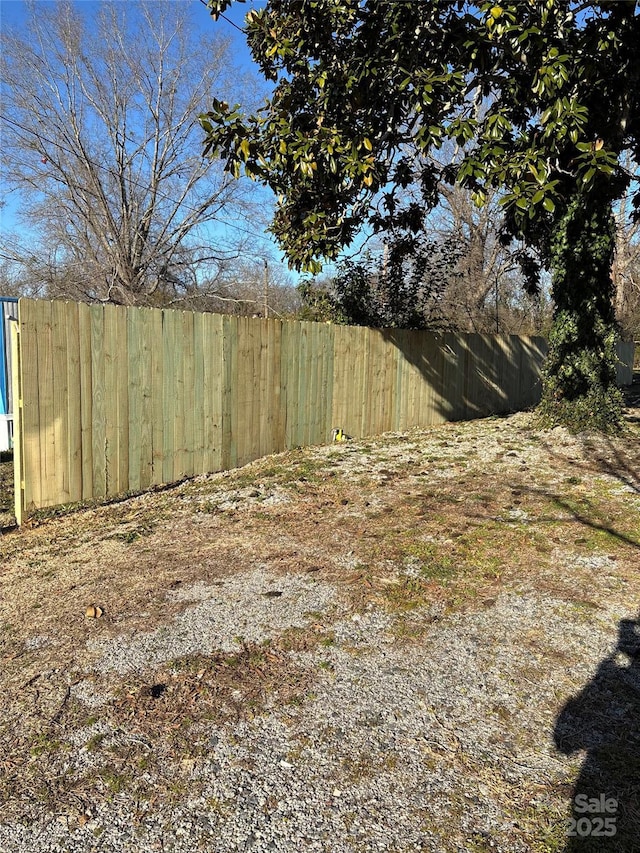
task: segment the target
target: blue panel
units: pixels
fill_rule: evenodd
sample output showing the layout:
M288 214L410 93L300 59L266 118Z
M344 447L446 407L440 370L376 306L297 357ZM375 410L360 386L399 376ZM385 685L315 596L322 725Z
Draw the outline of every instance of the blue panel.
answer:
M11 361L11 338L9 332L10 317L17 319L17 299L10 297L0 297L0 414L12 414L10 365Z
M5 331L5 319L4 304L0 300L0 414L6 414L8 406L7 389L7 365L8 361L6 348L9 342L6 338Z

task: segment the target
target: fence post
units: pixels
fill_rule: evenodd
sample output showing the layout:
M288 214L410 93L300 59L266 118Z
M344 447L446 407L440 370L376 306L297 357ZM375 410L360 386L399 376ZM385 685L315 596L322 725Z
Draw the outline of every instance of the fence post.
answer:
M16 521L18 526L22 524L24 513L24 493L25 485L24 480L23 447L23 401L21 377L20 328L20 303L18 303L18 319L10 322L11 334L12 372L13 420L13 449L14 471L14 504Z

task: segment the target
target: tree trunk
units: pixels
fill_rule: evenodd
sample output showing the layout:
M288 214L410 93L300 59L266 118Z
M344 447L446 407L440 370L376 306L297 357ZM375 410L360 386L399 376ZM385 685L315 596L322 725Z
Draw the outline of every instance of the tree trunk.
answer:
M560 221L552 243L552 295L555 307L553 325L549 338L549 351L543 374L543 393L540 411L547 425L564 425L572 431L593 430L612 432L621 429L623 397L616 385L616 346L618 331L614 316L614 287L611 276L616 230L605 178L586 191L577 191L571 199L565 214Z

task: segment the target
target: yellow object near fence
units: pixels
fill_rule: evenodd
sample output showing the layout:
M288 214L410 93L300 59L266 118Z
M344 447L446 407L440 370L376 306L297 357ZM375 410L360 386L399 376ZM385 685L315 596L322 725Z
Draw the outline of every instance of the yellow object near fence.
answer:
M16 505L17 522L35 509L134 492L191 476L238 467L261 456L289 448L330 442L335 423L355 437L522 409L539 400L539 375L546 348L543 338L373 329L176 311L21 299L14 350Z

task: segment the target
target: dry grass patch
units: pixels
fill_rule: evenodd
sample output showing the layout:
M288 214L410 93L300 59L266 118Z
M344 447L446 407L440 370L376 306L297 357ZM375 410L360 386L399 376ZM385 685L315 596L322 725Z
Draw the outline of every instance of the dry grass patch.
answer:
M274 706L300 706L312 684L313 671L300 665L290 654L291 650L313 649L327 638L321 634L294 632L267 644L244 644L238 653L197 655L173 661L166 669L153 672L153 677L133 676L112 683L112 693L104 695L105 684L100 680L72 672L72 685L61 695L46 694L47 684L30 684L30 700L22 703L19 730L3 728L0 788L4 819L33 820L42 809L68 812L77 816L94 812L101 799L125 792L147 801L159 796L166 800L166 774L171 766L172 786L169 799L196 794L197 785L191 775L199 759L211 753L212 731L250 719ZM94 695L98 705L92 710L79 696ZM175 773L176 766L185 770L185 778ZM73 689L81 683L81 694Z

